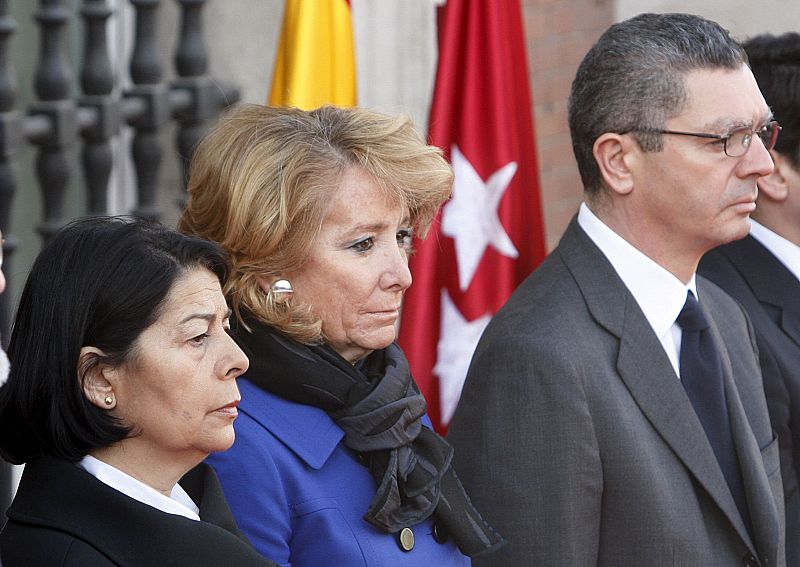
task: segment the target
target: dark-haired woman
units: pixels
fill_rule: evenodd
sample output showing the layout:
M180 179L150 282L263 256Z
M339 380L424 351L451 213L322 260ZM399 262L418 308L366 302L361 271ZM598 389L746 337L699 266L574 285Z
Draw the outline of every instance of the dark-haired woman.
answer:
M219 286L225 275L226 258L216 245L149 224L97 218L74 222L56 235L36 260L22 295L8 349L13 366L7 383L0 390L0 455L8 461L27 464L15 499L7 513L9 520L0 537L0 557L5 567L207 565L274 566L256 553L237 530L214 473L200 462L211 452L225 450L233 443L239 393L235 379L249 367L247 358L227 334L229 311Z

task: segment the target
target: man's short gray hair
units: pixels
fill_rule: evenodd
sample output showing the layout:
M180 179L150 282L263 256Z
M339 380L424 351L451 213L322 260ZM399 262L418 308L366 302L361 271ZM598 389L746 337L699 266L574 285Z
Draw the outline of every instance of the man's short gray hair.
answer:
M683 14L642 14L612 26L604 33L583 59L573 82L569 103L569 123L573 147L584 188L590 194L597 194L602 186L602 178L593 155L593 146L598 137L607 132L625 133L634 132L643 151L661 151L663 135L641 131L663 129L667 120L681 113L686 102L685 75L691 71L701 69L737 69L748 62L745 50L719 24L695 15Z

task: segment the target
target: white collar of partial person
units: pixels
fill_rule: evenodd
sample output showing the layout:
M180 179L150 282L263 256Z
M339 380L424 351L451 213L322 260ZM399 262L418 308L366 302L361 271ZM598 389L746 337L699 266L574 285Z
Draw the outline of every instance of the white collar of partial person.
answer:
M7 380L10 369L10 363L6 353L0 345L0 386L2 386ZM6 283L5 278L1 270L3 261L3 245L5 241L0 230L0 294L5 290Z
M10 363L6 353L1 347L0 350L0 387L4 384L7 379L8 375L10 371Z

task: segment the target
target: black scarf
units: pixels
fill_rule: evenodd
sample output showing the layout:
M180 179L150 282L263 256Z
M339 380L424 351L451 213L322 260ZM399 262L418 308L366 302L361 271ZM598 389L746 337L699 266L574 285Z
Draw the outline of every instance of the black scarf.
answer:
M387 533L395 533L408 526L413 526L434 515L439 526L445 529L465 555L473 557L493 551L505 543L472 505L451 465L453 450L444 438L422 424L421 419L426 410L425 401L412 380L406 358L396 343L372 354L353 366L327 345L307 346L291 340L247 314L244 318L250 333L241 323L233 322L232 335L250 357L250 369L243 377L265 390L289 400L324 409L345 433L344 444L358 454L378 485L377 492L363 519Z

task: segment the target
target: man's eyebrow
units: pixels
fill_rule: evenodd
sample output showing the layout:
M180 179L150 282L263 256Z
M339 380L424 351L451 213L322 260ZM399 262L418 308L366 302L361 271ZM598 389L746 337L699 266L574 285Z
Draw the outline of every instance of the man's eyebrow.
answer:
M713 132L722 132L727 133L737 128L752 127L753 125L752 121L743 119L739 119L728 117L721 118L705 125L704 128ZM764 114L763 119L758 122L757 127L762 126L773 120L774 116L771 111Z

